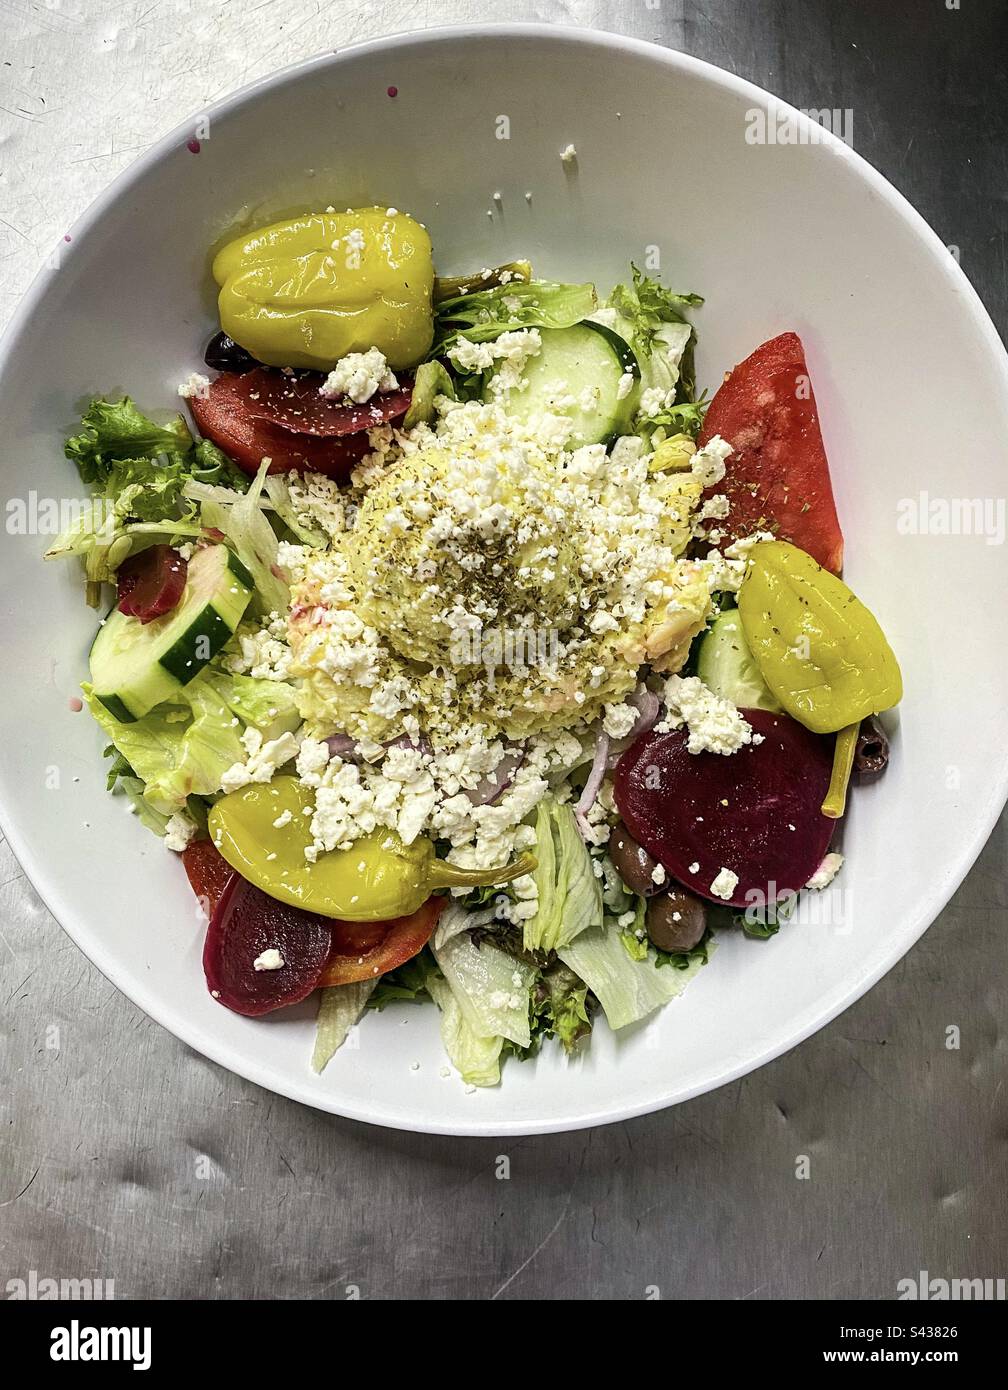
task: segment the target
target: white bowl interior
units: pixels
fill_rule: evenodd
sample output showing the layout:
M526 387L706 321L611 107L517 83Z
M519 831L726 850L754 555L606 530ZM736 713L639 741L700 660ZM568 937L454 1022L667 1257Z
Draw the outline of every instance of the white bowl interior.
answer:
M998 498L1008 429L1008 372L996 333L951 257L897 194L842 145L754 146L745 141L746 113L761 100L756 89L694 60L623 39L546 28L432 33L369 44L276 78L211 113L196 156L180 132L138 163L75 228L59 264L44 271L6 342L0 389L5 497L29 500L81 495L60 443L86 396L128 390L143 406L174 408L176 384L201 364L201 346L215 327L207 251L222 233L293 207L385 203L411 211L430 227L439 267L452 273L526 254L543 274L609 285L658 249L664 280L708 296L699 312L699 379L713 390L724 371L770 335L795 328L806 342L847 543L846 577L879 615L903 664L906 693L887 777L857 794L843 834L848 864L814 920L789 926L767 945L731 936L679 1001L617 1040L600 1023L587 1056L569 1066L551 1047L535 1062L508 1065L501 1089L473 1094L444 1076L435 1009L402 1007L369 1017L320 1079L310 1073L311 1008L253 1022L226 1012L205 994L200 964L203 927L179 862L105 793L100 731L69 708L94 630L74 573L39 561L46 536L10 534L2 553L7 735L0 745L0 792L8 838L53 911L97 965L141 1006L193 1046L255 1081L313 1105L386 1125L462 1133L528 1132L605 1122L674 1102L724 1082L786 1049L837 1013L890 967L934 918L978 852L1005 797L1005 547L976 537L902 534L896 523L901 498ZM569 141L579 156L569 169L558 156Z

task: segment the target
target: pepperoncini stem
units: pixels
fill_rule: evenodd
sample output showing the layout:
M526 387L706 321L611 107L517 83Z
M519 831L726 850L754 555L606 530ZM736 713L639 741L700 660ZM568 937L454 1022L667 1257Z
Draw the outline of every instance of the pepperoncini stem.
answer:
M838 819L844 814L848 784L852 770L860 726L860 720L840 730L836 737L832 775L826 797L821 807L822 814L832 819Z
M505 264L490 270L475 271L468 276L448 277L436 277L434 282L433 299L436 304L468 293L497 287L503 284L518 282L528 283L532 277L532 267L530 261L525 260Z
M432 863L427 881L431 889L442 887L476 887L503 884L534 871L538 862L535 856L527 851L510 864L494 869L465 869L438 859Z

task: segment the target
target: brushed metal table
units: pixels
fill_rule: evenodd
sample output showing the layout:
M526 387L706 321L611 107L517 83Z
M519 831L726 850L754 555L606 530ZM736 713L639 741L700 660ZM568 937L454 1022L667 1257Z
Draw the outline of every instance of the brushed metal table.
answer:
M738 1083L662 1114L590 1132L511 1141L450 1139L391 1133L325 1116L259 1090L191 1052L139 1012L93 969L43 908L4 843L0 857L0 1297L12 1278L113 1279L117 1297L721 1298L896 1297L898 1280L919 1275L993 1277L1008 1274L1008 1027L1007 823L1004 818L955 901L906 959L864 999L799 1049ZM542 19L627 33L682 49L749 77L800 106L852 109L855 146L904 191L957 253L1003 332L1008 320L1005 216L1008 19L1003 5L977 0L699 0L431 0L362 6L342 0L129 0L4 0L0 8L0 322L4 322L71 220L140 151L194 110L285 63L378 34L446 22ZM955 401L935 401L936 428L955 429Z

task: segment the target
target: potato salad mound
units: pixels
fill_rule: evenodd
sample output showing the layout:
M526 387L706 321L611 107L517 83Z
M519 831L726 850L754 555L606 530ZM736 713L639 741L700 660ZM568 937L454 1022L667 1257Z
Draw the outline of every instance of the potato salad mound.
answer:
M718 449L695 455L682 446L648 453L639 437L621 438L609 454L601 443L566 450L560 421L545 415L521 421L502 404L440 400L436 421L404 434L384 429L354 478L359 490L341 507L331 551L297 558L288 629L296 674L304 678L302 715L322 736L336 731L380 742L402 729L404 715L412 715L427 738L438 741L475 722L511 740L591 722L634 689L642 662L667 673L678 670L711 608L705 568L681 558L706 480L719 467Z

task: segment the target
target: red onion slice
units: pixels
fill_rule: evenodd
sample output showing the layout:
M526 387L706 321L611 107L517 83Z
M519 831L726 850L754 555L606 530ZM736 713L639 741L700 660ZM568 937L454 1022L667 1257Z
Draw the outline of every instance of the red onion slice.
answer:
M324 741L329 749L331 757L339 757L345 761L358 762L362 761L358 740L345 733L337 733L326 737ZM425 756L431 756L432 748L426 737L422 734L415 737L405 733L385 742L381 745L386 751L392 748L408 748L418 750Z
M600 728L598 732L595 751L591 767L583 791L574 811L574 815L580 832L585 840L591 842L592 836L591 828L587 820L588 813L594 804L606 774L610 743L609 736Z
M525 761L525 749L516 749L505 753L494 771L483 778L476 787L465 792L474 806L488 805L496 803L513 782L516 774Z
M650 732L661 715L662 705L658 695L643 687L627 698L626 703L638 708L638 717L630 732L620 739L611 742L608 760L608 771L613 769L624 751L638 739Z

